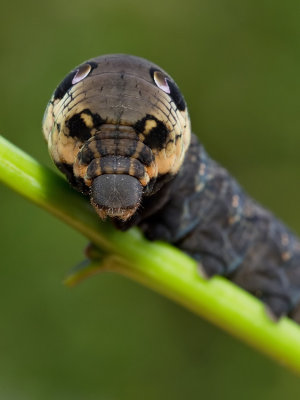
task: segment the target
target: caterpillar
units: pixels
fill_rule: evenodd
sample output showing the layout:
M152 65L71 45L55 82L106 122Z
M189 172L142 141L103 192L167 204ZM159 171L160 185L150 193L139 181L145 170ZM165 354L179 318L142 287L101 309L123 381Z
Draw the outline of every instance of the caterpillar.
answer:
M118 229L126 230L137 224L149 240L163 240L173 244L199 262L200 271L208 278L218 274L226 277L264 302L270 314L276 319L287 314L300 324L300 241L282 222L247 195L226 169L211 159L198 139L192 132L187 105L175 81L160 67L142 58L121 54L112 54L94 58L83 63L71 71L56 88L47 106L43 121L43 132L48 145L51 158L73 187L90 198L90 202L101 219L110 218Z

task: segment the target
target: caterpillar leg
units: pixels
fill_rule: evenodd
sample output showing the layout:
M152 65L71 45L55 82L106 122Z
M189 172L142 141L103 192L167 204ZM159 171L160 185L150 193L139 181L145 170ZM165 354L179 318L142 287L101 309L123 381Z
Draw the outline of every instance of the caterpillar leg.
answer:
M282 316L290 313L297 303L297 295L292 294L292 280L286 268L282 267L277 264L268 263L268 257L262 259L261 263L254 262L253 258L254 248L246 255L238 254L232 246L227 235L222 234L216 227L211 226L207 231L196 229L187 237L182 240L176 245L195 259L201 263L200 274L209 277L216 275L222 275L228 278L238 285L258 298L266 304L267 308L267 312L272 319L277 320ZM299 311L299 320L300 318L300 309Z
M293 306L290 291L290 283L284 270L277 265L267 265L256 268L252 268L248 265L244 265L235 272L231 278L235 283L262 300L267 305L269 313L273 319L277 320L282 316L287 314L292 310Z
M300 304L298 304L298 306L293 309L289 314L290 319L291 318L299 324L300 324Z
M241 257L236 253L225 235L215 226L211 226L204 230L197 228L180 240L174 243L175 236L170 225L159 223L154 218L144 222L141 226L146 236L152 240L165 240L173 242L176 246L198 261L200 265L199 270L200 275L204 277L209 278L215 275L221 275L227 277L239 286L260 299L267 305L267 312L272 319L277 320L282 316L290 313L294 306L290 292L290 281L285 270L276 265L253 266L252 260L247 260L247 257ZM300 308L298 314L299 321L300 319Z

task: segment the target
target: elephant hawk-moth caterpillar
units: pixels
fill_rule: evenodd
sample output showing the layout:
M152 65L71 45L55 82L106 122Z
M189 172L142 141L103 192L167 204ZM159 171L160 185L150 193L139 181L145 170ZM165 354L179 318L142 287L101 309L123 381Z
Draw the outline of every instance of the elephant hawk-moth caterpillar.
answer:
M184 98L174 80L158 66L144 59L128 55L116 54L101 56L84 62L69 73L56 89L46 108L43 123L43 130L53 161L74 188L88 196L97 214L103 219L110 217L118 229L125 230L137 224L150 240L161 239L173 244L200 262L207 278L220 273L264 301L275 318L287 314L300 323L300 241L284 224L248 196L224 168L210 158L196 136L191 133L189 116Z

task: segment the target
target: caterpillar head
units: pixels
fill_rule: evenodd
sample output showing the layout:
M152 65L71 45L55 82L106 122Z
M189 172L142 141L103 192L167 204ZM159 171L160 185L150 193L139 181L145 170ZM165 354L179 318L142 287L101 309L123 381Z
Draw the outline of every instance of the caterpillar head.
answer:
M158 66L144 59L128 55L115 54L97 57L82 64L70 72L56 89L46 109L43 124L44 135L48 143L50 155L57 166L65 175L74 188L90 196L91 203L101 218L111 217L126 221L136 213L144 196L150 196L158 191L161 186L177 174L181 166L190 141L190 123L185 101L173 79Z

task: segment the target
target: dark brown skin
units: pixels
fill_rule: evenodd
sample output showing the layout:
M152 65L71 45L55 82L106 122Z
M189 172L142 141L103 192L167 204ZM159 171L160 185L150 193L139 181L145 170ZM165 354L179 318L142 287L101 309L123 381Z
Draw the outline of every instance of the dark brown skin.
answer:
M176 84L169 75L156 65L140 58L126 55L107 55L90 60L73 70L56 89L45 112L43 127L51 156L57 166L65 175L74 188L89 196L93 207L102 219L110 217L118 228L124 230L137 224L150 240L160 239L172 243L196 259L207 277L217 274L224 275L265 302L274 319L287 314L300 323L300 240L270 213L245 194L241 188L228 172L209 157L196 137L191 134L189 118L185 102Z

